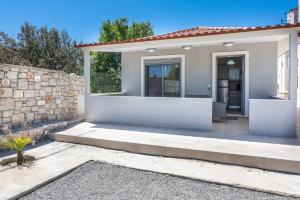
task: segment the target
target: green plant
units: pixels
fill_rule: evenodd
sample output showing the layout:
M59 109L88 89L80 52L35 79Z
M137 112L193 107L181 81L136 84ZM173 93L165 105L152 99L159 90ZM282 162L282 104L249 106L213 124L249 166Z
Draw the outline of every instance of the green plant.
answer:
M24 160L24 157L23 150L27 145L32 143L33 141L33 136L31 136L28 134L15 135L10 131L8 131L8 132L4 137L0 139L0 148L6 149L10 149L16 152L17 156L17 165L22 165Z

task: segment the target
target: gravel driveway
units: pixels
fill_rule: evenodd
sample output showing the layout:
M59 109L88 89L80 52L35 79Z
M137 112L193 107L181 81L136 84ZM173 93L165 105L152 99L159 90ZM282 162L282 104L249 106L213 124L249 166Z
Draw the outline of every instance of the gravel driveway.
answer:
M76 199L82 200L87 199L116 200L116 199L131 200L139 199L150 200L154 199L175 200L222 200L226 200L245 199L250 200L254 199L261 200L286 200L295 198L279 196L275 195L227 186L209 183L166 175L157 173L149 172L122 167L109 164L90 161L76 169L67 175L21 198L23 200L30 200L53 199L57 200Z

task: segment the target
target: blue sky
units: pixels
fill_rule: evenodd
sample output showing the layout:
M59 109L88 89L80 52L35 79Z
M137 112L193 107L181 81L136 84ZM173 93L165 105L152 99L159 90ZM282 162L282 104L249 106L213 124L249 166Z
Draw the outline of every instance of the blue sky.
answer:
M55 27L59 29L66 29L70 34L74 38L78 41L88 42L97 41L99 33L99 28L102 22L107 19L113 19L119 17L127 17L131 21L141 21L150 20L156 34L174 31L179 29L188 28L196 26L254 26L271 25L280 23L281 19L285 19L285 13L297 6L297 0L198 0L1 0L0 5L1 10L0 15L0 30L5 32L12 36L16 36L20 29L21 24L27 21L37 26L46 25L49 27Z

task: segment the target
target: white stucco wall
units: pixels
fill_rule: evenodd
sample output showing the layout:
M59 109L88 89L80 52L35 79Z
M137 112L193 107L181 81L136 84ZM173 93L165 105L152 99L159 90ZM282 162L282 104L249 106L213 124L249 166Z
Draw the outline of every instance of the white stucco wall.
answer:
M291 137L296 137L296 132L294 113L295 111L291 103L292 102L288 100L270 99L250 99L249 102L250 109L249 118L249 131L251 134L267 136Z
M83 117L85 113L84 97L84 95L82 94L80 95L78 95L77 98L77 112L78 116Z
M90 95L86 97L86 120L90 122L107 123L123 124L139 126L161 127L166 128L191 129L194 130L212 130L212 98L171 98L163 97L164 98L151 97L115 96Z
M289 39L288 37L284 39L283 39L278 42L278 56L280 56L285 53L289 51Z
M126 95L139 96L141 95L141 57L144 56L172 55L177 54L184 54L186 63L185 68L185 89L186 95L211 95L211 91L208 89L208 85L211 84L212 62L212 52L243 51L249 51L250 68L249 73L250 84L249 91L249 98L261 99L276 95L277 75L277 62L278 46L277 42L266 42L264 43L256 43L252 44L236 45L232 47L217 46L203 47L194 47L190 50L183 50L182 48L163 50L158 50L154 53L150 53L146 51L138 52L128 52L122 53L122 90Z

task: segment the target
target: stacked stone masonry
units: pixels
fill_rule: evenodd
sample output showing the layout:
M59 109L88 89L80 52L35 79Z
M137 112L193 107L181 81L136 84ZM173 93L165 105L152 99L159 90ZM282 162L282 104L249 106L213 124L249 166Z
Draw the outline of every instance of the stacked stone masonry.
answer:
M30 124L37 124L42 122L55 121L63 121L77 117L78 101L78 96L83 96L83 77L74 74L70 74L60 71L29 67L4 64L0 64L0 127L13 127L22 125L26 122Z

